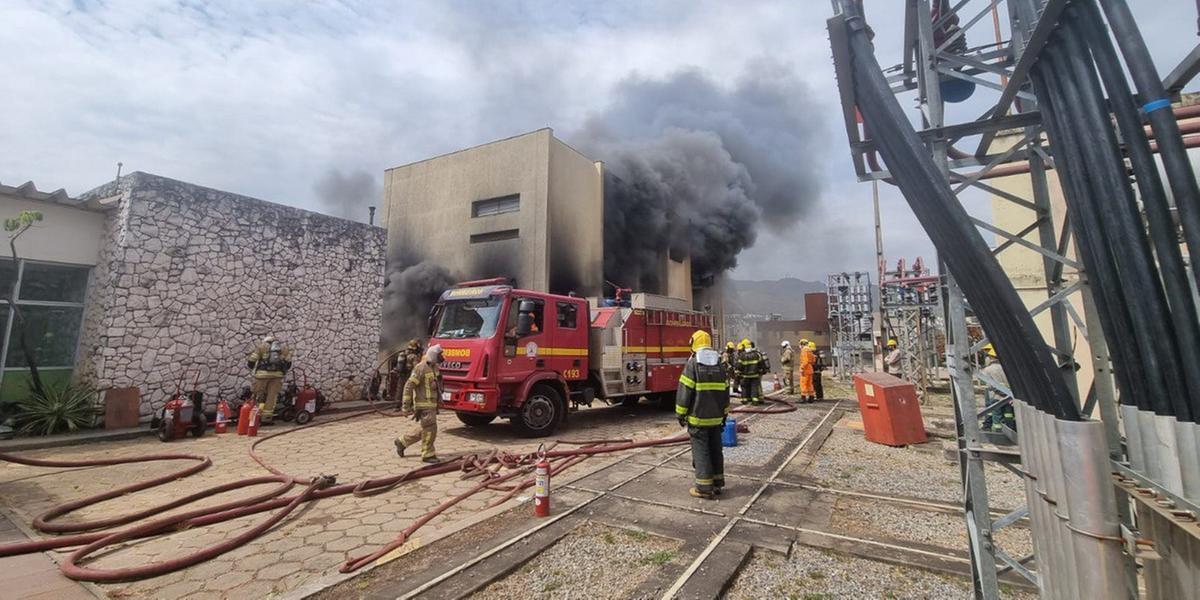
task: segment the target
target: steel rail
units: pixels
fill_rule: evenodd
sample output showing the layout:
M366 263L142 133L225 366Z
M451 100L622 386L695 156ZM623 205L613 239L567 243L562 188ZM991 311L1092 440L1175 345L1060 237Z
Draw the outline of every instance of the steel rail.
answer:
M746 513L776 479L779 475L806 446L840 406L840 399L829 410L803 440L772 473L768 479L761 484L755 492L716 536L710 542L685 571L663 595L661 600L671 600L695 573L706 559L710 556L720 542L724 540L736 524L745 519Z

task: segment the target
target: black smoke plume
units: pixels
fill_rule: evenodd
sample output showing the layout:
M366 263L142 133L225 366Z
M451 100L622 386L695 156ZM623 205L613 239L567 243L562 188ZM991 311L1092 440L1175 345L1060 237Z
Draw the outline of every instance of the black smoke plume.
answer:
M334 216L362 222L368 221L368 207L378 204L381 197L381 192L375 178L368 171L360 170L344 173L335 168L329 168L314 184L313 189L320 203L320 212Z
M446 269L430 261L414 262L401 256L388 260L388 272L383 296L381 344L385 350L397 348L413 338L425 339L427 330L427 320L430 309L443 291L452 286L456 280Z
M605 111L592 117L577 137L583 150L605 161L605 276L613 282L649 290L659 289L657 265L663 253L692 256L693 282L703 284L737 265L737 254L754 244L760 226L779 233L796 225L819 194L824 152L817 107L804 83L785 66L767 62L751 64L732 87L723 87L699 71L683 72L662 80L631 78L618 86L614 103Z

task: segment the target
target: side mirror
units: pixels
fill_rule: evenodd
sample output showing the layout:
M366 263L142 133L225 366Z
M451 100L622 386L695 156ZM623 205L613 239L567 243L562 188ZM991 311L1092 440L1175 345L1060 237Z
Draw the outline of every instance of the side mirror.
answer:
M518 314L516 328L516 333L518 337L523 337L527 336L531 333L534 321L534 317L535 303L528 300L522 300L518 307Z

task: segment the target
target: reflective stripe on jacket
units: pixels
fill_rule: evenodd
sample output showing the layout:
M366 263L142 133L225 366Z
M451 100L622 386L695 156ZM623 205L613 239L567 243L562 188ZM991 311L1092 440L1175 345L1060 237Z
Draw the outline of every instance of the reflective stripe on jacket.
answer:
M440 373L435 365L423 361L416 366L406 382L403 391L403 410L407 411L437 408L438 402L441 396L442 386L442 381Z
M741 378L753 378L761 376L763 373L764 362L761 353L756 349L751 348L740 353L738 358L737 373Z
M695 427L719 427L730 410L729 402L729 394L725 371L720 362L718 352L709 348L703 348L697 353L690 357L679 379L676 400L676 415L686 418L688 424Z

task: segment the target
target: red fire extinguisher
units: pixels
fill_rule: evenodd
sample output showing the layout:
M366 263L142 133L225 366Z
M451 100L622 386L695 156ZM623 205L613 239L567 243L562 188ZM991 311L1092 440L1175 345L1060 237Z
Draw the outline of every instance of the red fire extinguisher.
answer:
M227 403L224 399L219 399L216 414L216 421L214 427L214 433L227 433L228 421L230 414L230 409Z
M539 447L539 460L535 466L534 507L535 515L539 517L546 517L550 515L550 499L549 495L550 487L550 463L546 456L544 445Z
M253 400L244 400L239 410L239 415L237 427L237 435L246 435L248 431L251 411L254 404Z
M258 404L254 404L250 412L247 433L248 436L256 436L258 431L261 412L261 408Z

